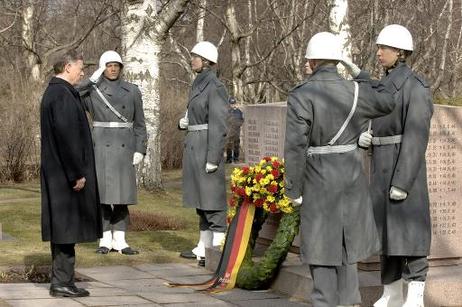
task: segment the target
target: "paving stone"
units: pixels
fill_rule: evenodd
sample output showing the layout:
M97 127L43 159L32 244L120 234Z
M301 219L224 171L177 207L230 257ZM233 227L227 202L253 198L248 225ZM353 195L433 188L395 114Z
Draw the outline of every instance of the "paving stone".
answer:
M154 277L150 274L131 267L125 266L104 266L106 267L86 268L80 268L76 270L79 274L85 275L99 281L103 281L103 282L122 279L133 279L150 278Z
M110 287L112 286L106 283L98 282L76 282L76 286L80 288L90 289L101 288Z
M212 274L211 272L201 268L188 267L190 268L173 269L157 270L148 272L157 277L164 278L174 277L191 276L200 276L202 275L207 276L211 276Z
M163 304L178 303L218 303L223 302L210 296L205 294L197 293L158 293L152 292L154 293L144 293L138 294L141 296L157 303Z
M128 291L124 289L110 287L107 287L103 288L98 288L88 289L89 293L90 291L90 296L94 297L109 296L125 296L130 295L132 294Z
M165 279L171 282L176 283L200 283L204 282L208 280L213 276L211 275L202 275L200 276L177 276L165 277Z
M91 297L74 298L79 302L88 306L116 306L123 305L125 306L130 305L149 304L152 306L157 306L157 305L149 301L137 296L126 296L104 297L93 297L89 296Z
M84 305L78 302L68 298L60 299L54 298L51 298L47 299L31 299L13 300L9 300L7 301L9 305L9 306L16 307L38 307L36 306L45 307L79 307L84 306Z
M243 307L287 307L304 306L306 307L311 305L305 302L297 301L291 301L287 299L269 299L265 300L254 300L238 301L234 301L233 304Z
M216 298L222 300L229 301L229 302L245 300L256 300L281 298L281 295L278 294L271 291L266 290L262 291L249 291L236 288L231 290L217 293L212 293L211 295Z
M134 266L136 268L142 271L146 271L147 272L151 271L155 271L162 270L160 271L167 270L175 270L188 269L194 267L193 265L180 263L164 263L162 264L142 264Z
M152 278L154 279L137 279L135 283L133 280L119 280L107 281L107 283L113 286L118 288L122 288L132 292L138 292L136 291L145 292L154 291L151 289L158 287L164 286L165 280L160 279L156 279Z
M34 289L30 288L8 289L3 288L1 289L0 290L0 297L5 300L16 299L22 299L26 297L29 299L50 298L49 291L49 289L41 288L43 289L37 288Z
M225 307L238 306L227 302L221 301L217 301L219 302L209 302L191 303L187 303L169 304L164 306L173 307L204 307L208 306L213 307ZM277 306L280 307L284 307L282 306Z

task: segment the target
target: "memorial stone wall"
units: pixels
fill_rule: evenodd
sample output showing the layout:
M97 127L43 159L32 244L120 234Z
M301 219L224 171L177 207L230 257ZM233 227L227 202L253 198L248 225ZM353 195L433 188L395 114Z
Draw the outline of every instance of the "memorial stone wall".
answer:
M430 199L430 209L432 225L432 241L430 257L434 259L446 258L462 258L462 177L460 173L462 169L462 107L435 105L435 109L431 124L430 137L426 155L428 184ZM244 150L246 163L251 164L258 163L264 156L277 156L283 159L284 146L286 103L276 103L275 104L251 105L245 107L244 140ZM273 217L267 221L260 233L260 237L265 240L270 240L274 235L277 225L277 217ZM293 244L298 247L299 241L298 236Z

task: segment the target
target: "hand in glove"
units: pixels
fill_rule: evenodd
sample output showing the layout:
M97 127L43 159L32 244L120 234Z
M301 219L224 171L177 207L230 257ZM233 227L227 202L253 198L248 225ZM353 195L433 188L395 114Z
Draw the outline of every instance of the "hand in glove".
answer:
M92 83L97 83L101 76L104 72L106 68L104 67L99 67L92 75L89 79Z
M296 207L301 206L303 199L301 195L300 197L299 197L295 199L290 199L294 207Z
M367 131L362 133L361 134L359 138L358 143L359 147L363 148L367 148L372 144L372 140L373 136L372 135L372 131L370 132Z
M145 156L141 153L137 152L135 152L133 156L133 165L136 165L140 163L144 157Z
M183 129L187 129L189 124L188 116L188 112L187 110L185 114L179 121L179 128L185 130Z
M347 70L352 77L355 78L360 74L361 70L359 67L347 59L345 59L341 61L342 64Z
M217 165L207 162L206 165L206 173L212 173L216 171L218 167Z
M389 196L391 200L405 200L407 197L407 192L396 187L392 186L390 190L390 196Z

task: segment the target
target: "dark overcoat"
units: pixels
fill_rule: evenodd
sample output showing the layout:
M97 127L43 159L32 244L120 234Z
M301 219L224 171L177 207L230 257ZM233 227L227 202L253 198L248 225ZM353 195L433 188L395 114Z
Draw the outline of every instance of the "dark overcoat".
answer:
M42 214L41 218L42 230L42 239L57 244L67 244L94 241L102 236L102 222L95 168L93 146L89 125L78 93L71 84L62 79L54 77L50 82L43 96L40 108L41 140L41 182ZM84 188L77 192L73 190L76 180L83 177L87 178Z
M135 151L146 155L147 143L147 134L144 115L142 97L140 90L136 85L120 79L111 81L102 76L97 85L101 92L115 109L129 121L133 123L133 128L116 128L96 127L92 128L98 180L101 203L117 205L132 205L137 203L136 170L132 163ZM86 80L79 85L78 89L91 116L93 122L122 122L105 104L94 88L90 81Z
M223 84L212 70L205 70L198 74L193 84L188 104L188 115L189 125L195 125L208 124L208 130L192 131L188 132L185 138L183 156L183 200L184 206L204 210L226 210L226 187L223 155L227 129L228 101L227 92ZM212 173L206 173L206 162L218 165L218 169Z
M395 91L396 108L391 114L372 121L372 128L374 136L379 137L403 134L401 144L373 146L372 164L371 191L376 221L382 241L384 255L395 255L424 256L429 254L431 239L431 231L425 154L428 143L431 118L433 113L433 105L429 87L425 81L414 73L405 63L401 63L380 81L391 90ZM395 186L408 193L407 199L400 201L390 200L389 193L391 186Z
M314 70L313 75L291 91L288 98L284 155L286 172L285 177L286 195L292 198L304 197L300 210L301 218L301 255L303 262L312 265L338 266L342 264L342 244L346 245L347 263L352 264L377 252L380 247L367 181L362 164L362 151L358 149L344 153L322 154L307 155L307 147L325 146L335 136L347 117L352 107L354 98L354 83L344 79L339 75L335 66L322 66ZM370 82L359 80L359 93L356 111L343 133L334 145L356 144L360 134L365 128L369 119L390 113L394 107L393 96L382 88L373 88Z

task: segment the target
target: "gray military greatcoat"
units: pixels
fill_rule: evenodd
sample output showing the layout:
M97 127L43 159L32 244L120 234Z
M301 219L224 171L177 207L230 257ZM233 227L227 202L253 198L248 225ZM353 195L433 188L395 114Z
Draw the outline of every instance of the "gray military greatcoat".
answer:
M225 172L223 160L223 156L227 127L226 121L228 114L228 96L225 87L212 70L205 70L198 74L193 83L188 105L188 114L189 126L208 124L208 130L188 131L184 142L183 161L183 198L184 206L204 210L226 210L226 193ZM218 165L218 169L212 173L206 173L205 169L207 162Z
M381 118L373 120L372 129L375 137L382 137L402 134L402 140L401 144L373 146L371 193L373 201L376 221L383 243L383 255L420 256L425 256L429 254L431 238L431 232L425 154L428 142L431 118L433 113L433 105L429 87L426 82L419 77L404 63L401 63L380 81L388 88L396 91L395 95L396 107L392 113ZM397 187L407 192L408 196L404 201L389 200L389 191L391 186Z
M97 85L110 104L129 121L133 123L133 128L113 128L93 127L92 131L95 147L96 168L101 202L103 204L118 204L129 205L137 203L136 182L136 173L135 168L132 164L134 152L146 154L147 137L141 93L136 85L119 79L113 82L102 76ZM86 108L90 112L93 122L122 122L105 104L92 86L88 79L78 87L80 93L84 100Z
M362 165L362 154L360 149L342 153L306 155L307 148L327 145L343 124L353 105L354 82L343 79L338 73L335 66L321 66L314 71L311 77L291 91L288 99L285 146L285 176L286 194L293 199L303 195L303 202L300 209L301 219L301 255L303 262L312 265L338 266L342 264L342 244L345 245L348 264L352 264L373 254L379 250L380 246L365 174ZM359 94L356 110L345 130L334 145L356 144L360 134L367 124L368 120L391 112L395 105L391 94L380 88L373 88L370 82L359 81Z

